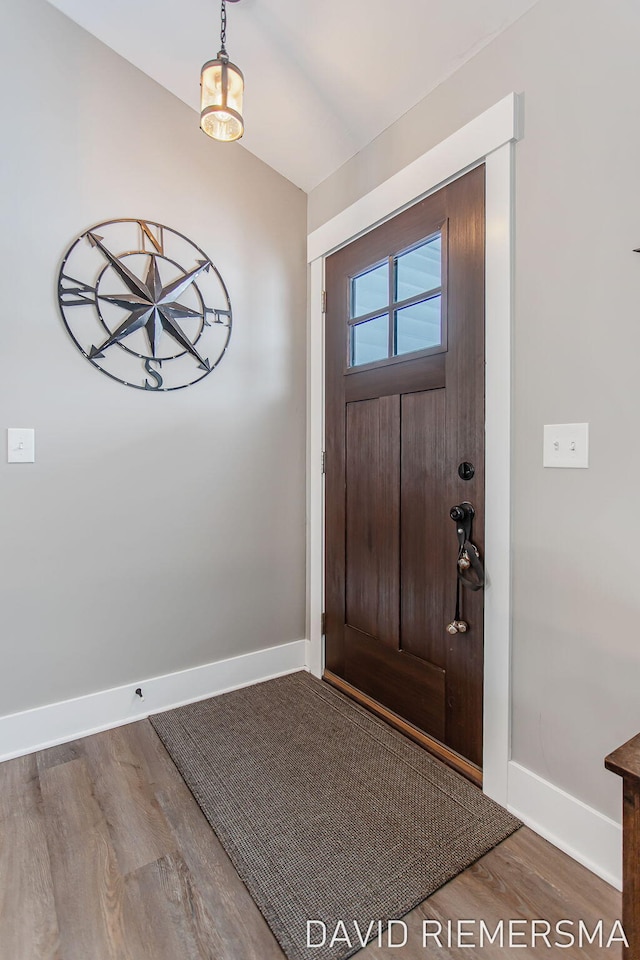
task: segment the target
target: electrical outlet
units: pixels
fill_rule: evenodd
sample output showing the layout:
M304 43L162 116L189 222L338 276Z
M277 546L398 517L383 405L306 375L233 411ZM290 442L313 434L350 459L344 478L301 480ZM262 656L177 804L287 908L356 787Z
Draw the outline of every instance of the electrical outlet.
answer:
M543 466L553 468L589 468L589 423L579 423L577 424L557 424L544 426L543 457Z

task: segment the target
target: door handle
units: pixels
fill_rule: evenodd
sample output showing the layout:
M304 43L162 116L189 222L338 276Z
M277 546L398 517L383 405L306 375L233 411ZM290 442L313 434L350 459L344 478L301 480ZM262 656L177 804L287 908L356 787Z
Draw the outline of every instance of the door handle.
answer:
M451 518L457 522L461 521L468 517L472 520L475 516L475 509L471 503L467 501L462 502L462 503L451 508L450 513Z
M470 502L465 501L460 504L453 506L450 511L450 517L457 524L469 524L469 534L471 529L471 524L475 516L475 509Z
M466 501L451 507L450 516L456 525L456 531L458 542L458 552L456 564L456 606L454 620L448 624L446 629L450 634L465 633L469 628L468 623L461 618L461 598L460 589L461 585L473 591L477 591L483 588L485 583L485 573L479 550L471 540L473 521L475 517L475 509L470 502Z

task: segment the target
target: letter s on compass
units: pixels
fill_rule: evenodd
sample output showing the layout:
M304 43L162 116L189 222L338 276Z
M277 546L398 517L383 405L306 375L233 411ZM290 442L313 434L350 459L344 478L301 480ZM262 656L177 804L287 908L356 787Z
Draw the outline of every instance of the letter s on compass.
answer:
M155 381L155 385L151 384L148 379L145 382L145 388L151 390L157 390L162 388L163 378L158 369L153 369L151 366L151 361L148 357L144 364L144 366L147 371ZM154 361L160 365L162 361Z

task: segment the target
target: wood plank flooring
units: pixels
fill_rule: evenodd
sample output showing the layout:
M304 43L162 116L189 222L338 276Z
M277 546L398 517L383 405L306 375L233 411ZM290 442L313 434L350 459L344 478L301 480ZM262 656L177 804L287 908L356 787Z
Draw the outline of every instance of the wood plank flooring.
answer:
M0 765L0 960L284 960L282 951L148 721L142 721ZM489 960L504 956L509 948L487 943L480 949L446 945L447 920L483 920L492 931L500 920L583 920L590 931L601 918L607 933L621 912L620 894L525 827L425 901L405 918L408 930L407 946L398 948L370 943L357 960L422 960L426 957L465 958L476 955ZM583 941L582 948L549 947L541 940L524 957L620 958L619 944L606 949ZM441 947L432 938L426 950L421 937L424 919L442 924ZM468 944L478 941L477 927L471 926Z

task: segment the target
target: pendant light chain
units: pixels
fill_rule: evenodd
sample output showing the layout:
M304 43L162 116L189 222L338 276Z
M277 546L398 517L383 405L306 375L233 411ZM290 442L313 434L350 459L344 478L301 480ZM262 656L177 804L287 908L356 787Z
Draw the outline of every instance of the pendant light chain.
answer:
M220 35L221 45L221 50L226 53L226 31L227 21L226 8L226 4L225 0L221 0L221 31Z

